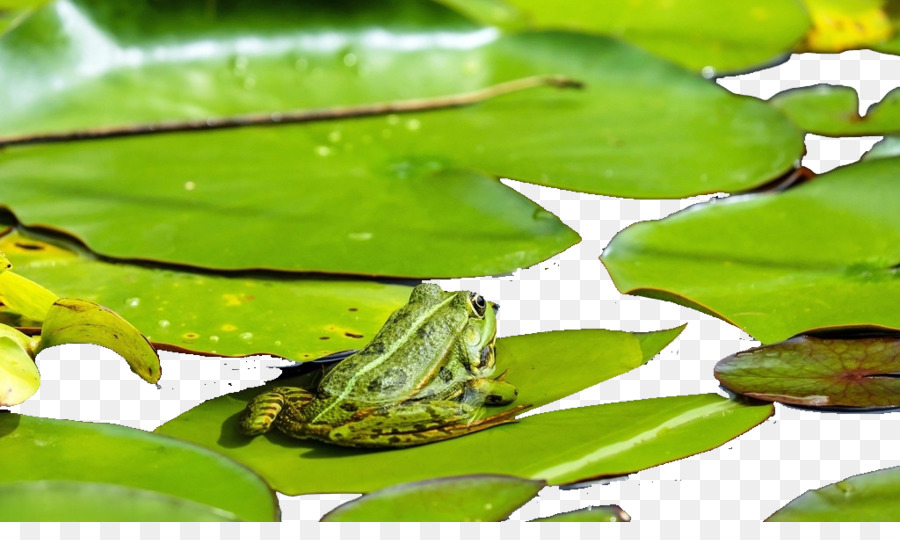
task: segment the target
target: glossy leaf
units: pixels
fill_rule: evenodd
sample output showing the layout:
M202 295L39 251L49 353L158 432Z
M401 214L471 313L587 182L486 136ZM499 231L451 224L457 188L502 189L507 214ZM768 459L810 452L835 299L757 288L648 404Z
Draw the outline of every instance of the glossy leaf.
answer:
M715 367L715 376L725 386L738 393L759 399L812 407L883 407L900 406L900 380L896 375L900 370L900 338L819 339L815 337L801 336L776 344L743 351L722 360Z
M441 522L500 521L508 517L511 513L534 497L545 486L544 482L508 476L492 475L472 475L421 481L398 485L379 490L339 506L322 517L321 521L379 522Z
M565 512L542 518L538 518L530 521L535 522L629 522L631 519L629 515L617 505L609 505L605 506L593 506L568 512Z
M4 306L29 319L42 321L51 307L58 299L58 296L42 286L8 269L0 274L0 300Z
M682 0L676 1L654 0L635 2L583 2L576 0L545 2L538 0L507 0L505 10L502 3L483 0L443 0L445 4L451 5L477 19L513 28L565 29L618 36L696 71L706 68L728 72L742 71L768 63L787 54L800 41L811 23L801 1L767 0L751 2L725 2L714 0Z
M784 91L772 97L770 103L783 112L798 126L806 132L829 136L848 136L881 135L900 131L900 91L895 89L886 95L882 101L873 105L864 116L860 116L858 95L853 88L843 86L818 85Z
M896 136L885 136L882 140L878 141L868 152L863 155L863 160L868 160L900 156L900 137Z
M33 481L0 484L0 521L104 522L215 521L239 521L231 512L185 499L155 492L116 485L87 482L59 481Z
M900 313L896 308L900 299L900 214L896 210L900 195L900 159L879 159L843 167L782 193L757 194L730 198L696 206L660 221L639 223L626 228L613 239L601 257L620 291L669 300L708 312L742 328L764 343L776 342L813 329L848 326L876 326L900 329Z
M9 406L22 403L36 392L40 384L40 376L34 361L33 346L29 337L8 326L0 324L0 406Z
M104 483L131 489L150 491L166 496L216 508L248 521L270 521L278 518L278 509L274 495L260 478L247 469L213 452L169 438L122 426L40 418L11 413L0 415L0 456L15 456L15 467L4 467L2 483L47 481Z
M766 521L819 522L857 522L880 521L885 522L900 521L900 509L895 502L900 494L900 466L854 476L816 490L809 490L770 516Z
M156 351L139 331L119 315L105 307L80 299L63 298L55 302L49 310L42 326L39 351L58 345L76 343L100 345L112 350L124 358L133 372L147 382L155 383L160 379L161 373L159 358Z
M823 53L834 53L852 49L869 48L891 37L893 30L890 19L884 8L885 0L802 0L809 12L813 25L804 42L797 48L801 51L809 51Z
M733 95L710 82L615 40L592 36L555 33L502 34L466 23L453 13L430 2L374 3L350 14L341 6L290 6L284 11L230 5L213 27L189 15L203 3L166 3L149 13L139 1L124 9L61 0L0 39L0 70L17 74L15 85L0 86L0 95L9 106L0 111L0 129L11 135L166 120L219 118L231 114L367 104L414 98L450 96L528 77L559 74L584 84L581 90L542 87L510 93L461 109L315 122L309 124L7 148L0 156L0 174L4 179L3 202L26 224L68 230L100 254L121 258L158 260L212 268L261 268L420 277L498 274L538 262L577 242L577 236L551 215L492 178L502 176L575 190L639 197L679 197L697 193L746 190L788 171L802 151L802 137L780 114L754 99ZM177 42L160 45L144 28L181 29ZM58 36L55 48L31 46L48 33ZM194 60L193 43L209 41L209 51ZM44 90L51 74L63 87L49 96ZM334 41L315 38L338 25ZM249 192L248 178L264 181ZM246 35L260 35L248 50Z
M228 276L114 263L98 259L85 251L57 241L50 242L16 232L0 238L0 249L16 263L16 271L49 287L68 297L82 298L109 307L134 325L158 347L210 354L237 356L265 353L300 361L315 358L335 351L361 348L383 324L391 312L407 302L411 286L370 281L254 274ZM19 319L12 312L0 310L0 322L22 326L39 326L39 322Z

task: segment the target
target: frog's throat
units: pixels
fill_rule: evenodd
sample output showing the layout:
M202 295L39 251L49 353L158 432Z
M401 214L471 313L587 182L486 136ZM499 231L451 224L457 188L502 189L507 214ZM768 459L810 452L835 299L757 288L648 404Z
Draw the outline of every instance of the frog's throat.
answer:
M437 304L417 318L413 324L409 326L409 331L401 338L392 343L388 349L384 351L378 359L371 362L351 377L341 393L333 398L330 404L317 414L315 418L310 419L309 423L314 423L325 414L344 400L351 392L358 378L370 371L378 367L392 356L401 346L407 342L410 337L421 324L425 320L429 319L432 315L455 299L456 295L451 295L444 300Z

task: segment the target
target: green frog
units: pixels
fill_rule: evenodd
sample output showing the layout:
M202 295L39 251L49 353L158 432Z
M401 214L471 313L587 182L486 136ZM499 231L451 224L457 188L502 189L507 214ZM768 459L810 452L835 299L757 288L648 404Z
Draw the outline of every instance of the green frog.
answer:
M529 405L521 405L484 418L484 406L508 405L516 399L518 389L504 380L505 372L494 379L497 305L477 294L465 291L445 292L435 284L421 284L413 289L407 304L394 312L369 344L337 365L322 378L315 392L295 387L278 387L257 396L249 402L241 417L240 428L245 435L254 436L267 432L273 426L293 437L352 447L405 447L447 439L513 421L516 414Z

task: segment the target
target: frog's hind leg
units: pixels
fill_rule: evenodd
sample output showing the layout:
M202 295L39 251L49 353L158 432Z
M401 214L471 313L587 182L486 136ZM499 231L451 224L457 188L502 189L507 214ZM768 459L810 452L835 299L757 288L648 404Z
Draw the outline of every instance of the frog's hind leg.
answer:
M516 414L531 405L518 406L489 417L472 420L473 406L455 401L434 400L436 401L412 401L396 404L382 410L373 412L357 422L351 422L332 430L328 436L335 444L357 447L403 447L419 445L456 437L506 423L514 422Z
M285 406L298 409L302 407L314 398L313 394L301 388L295 387L277 387L258 395L251 400L241 415L239 427L242 433L248 436L260 435L269 431L279 414Z

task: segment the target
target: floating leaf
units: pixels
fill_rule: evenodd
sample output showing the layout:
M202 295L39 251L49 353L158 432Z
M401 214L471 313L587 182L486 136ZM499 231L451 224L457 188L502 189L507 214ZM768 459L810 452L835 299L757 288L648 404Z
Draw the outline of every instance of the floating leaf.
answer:
M22 403L36 392L40 384L40 376L34 361L33 345L29 337L6 325L0 324L0 406L9 406Z
M816 490L810 490L795 499L769 517L764 521L811 522L837 522L900 521L900 509L896 503L897 499L900 495L900 466L854 476Z
M818 85L784 91L772 97L770 103L783 112L798 126L806 132L829 136L849 136L880 135L900 131L900 90L895 89L888 93L881 102L874 104L863 117L859 116L859 103L857 91L851 87L827 85Z
M568 512L565 512L542 518L533 519L532 522L629 522L631 519L629 515L617 505L609 505L607 506L593 506Z
M145 490L223 510L246 521L269 521L277 519L279 513L274 495L257 475L219 454L169 438L122 426L39 418L10 413L0 415L0 456L15 456L15 466L4 467L3 484L40 481L105 483L133 489Z
M105 307L80 299L63 298L55 302L49 310L42 326L39 351L58 345L75 343L100 345L112 350L124 358L133 372L147 382L155 383L160 379L161 371L157 353L144 336L133 326L114 312Z
M772 0L749 2L725 2L714 0L680 0L676 2L661 0L633 2L583 2L576 0L563 0L550 3L537 0L509 0L505 3L482 0L442 0L477 19L509 27L530 27L574 30L618 36L696 71L706 68L729 72L742 71L768 63L781 56L786 56L809 28L810 22L801 2Z
M382 325L392 311L405 304L411 291L411 286L364 280L263 275L222 275L115 263L97 259L89 253L58 241L49 242L18 232L0 238L0 247L15 263L17 272L46 285L66 296L80 298L109 307L130 322L160 348L232 356L241 356L262 353L280 356L299 361L314 358L339 350L362 348ZM21 326L39 326L39 322L19 319L12 313L0 310L0 321Z
M31 522L36 521L71 522L176 521L180 522L195 521L238 521L237 517L230 512L182 498L155 492L116 485L87 482L57 481L33 481L0 484L0 521Z
M5 261L6 268L4 272L0 272L0 300L5 306L26 318L39 321L43 320L53 303L57 301L59 297L42 286L9 270L9 260Z
M894 136L885 136L882 140L878 141L868 152L863 155L863 160L867 160L894 157L900 156L900 137Z
M639 223L626 228L613 239L601 257L620 291L669 300L705 311L738 326L765 343L776 342L813 329L846 326L875 326L900 329L900 312L895 308L900 302L900 213L896 212L900 194L900 159L879 159L840 168L783 193L756 194L705 203L659 221Z
M900 370L900 338L823 339L801 335L783 342L739 352L720 361L715 368L715 376L725 386L738 393L759 399L812 407L881 407L900 406L900 379L896 378Z
M500 521L508 517L511 513L534 497L546 483L511 476L491 475L472 475L436 479L398 485L379 490L339 506L322 517L321 521L379 522L447 522Z
M900 32L897 31L900 26L900 3L890 0L886 2L884 9L888 16L893 29L893 37L881 43L870 47L874 50L890 54L900 54Z
M528 417L515 424L504 425L454 439L399 450L363 451L292 439L278 432L250 439L238 434L237 418L250 399L268 387L250 389L210 400L160 427L159 432L217 450L259 471L276 490L289 494L329 492L365 492L404 482L464 474L505 474L546 480L550 483L569 483L588 478L628 473L707 450L753 427L771 414L771 406L749 406L712 395L649 400L558 411ZM547 333L497 340L498 370L510 369L506 380L519 388L518 402L539 406L631 369L620 363L624 355L633 367L645 361L635 337L623 332L576 331ZM498 458L489 460L460 460L453 456L470 455L489 446ZM297 379L285 379L269 385L292 385ZM543 356L540 350L552 349L554 354Z
M36 14L0 40L0 69L17 82L0 86L0 131L16 135L164 121L222 119L226 115L365 105L426 97L436 106L450 97L555 74L584 85L580 90L540 86L503 94L469 107L211 132L173 133L121 139L8 147L0 155L0 174L4 179L3 202L25 223L69 231L98 253L118 258L148 259L222 269L260 268L419 277L502 274L541 261L578 241L577 235L553 216L492 178L502 176L574 190L639 197L678 197L699 193L746 190L784 174L802 152L802 136L781 114L755 99L733 95L713 83L617 41L595 36L554 33L499 34L495 29L474 26L431 2L374 3L348 14L344 6L285 4L285 11L243 3L220 9L218 19L200 17L206 3L129 3L127 7L62 0ZM148 30L160 27L180 36L164 43ZM52 31L53 46L33 47ZM48 95L49 80L59 81L63 88ZM196 43L210 43L208 51L198 56ZM245 35L258 35L250 51ZM248 178L262 181L248 192ZM323 43L322 31L337 37Z
M799 46L797 50L824 53L834 53L852 49L869 48L886 40L894 33L891 22L884 8L885 0L802 0L809 12L813 25L804 42Z

